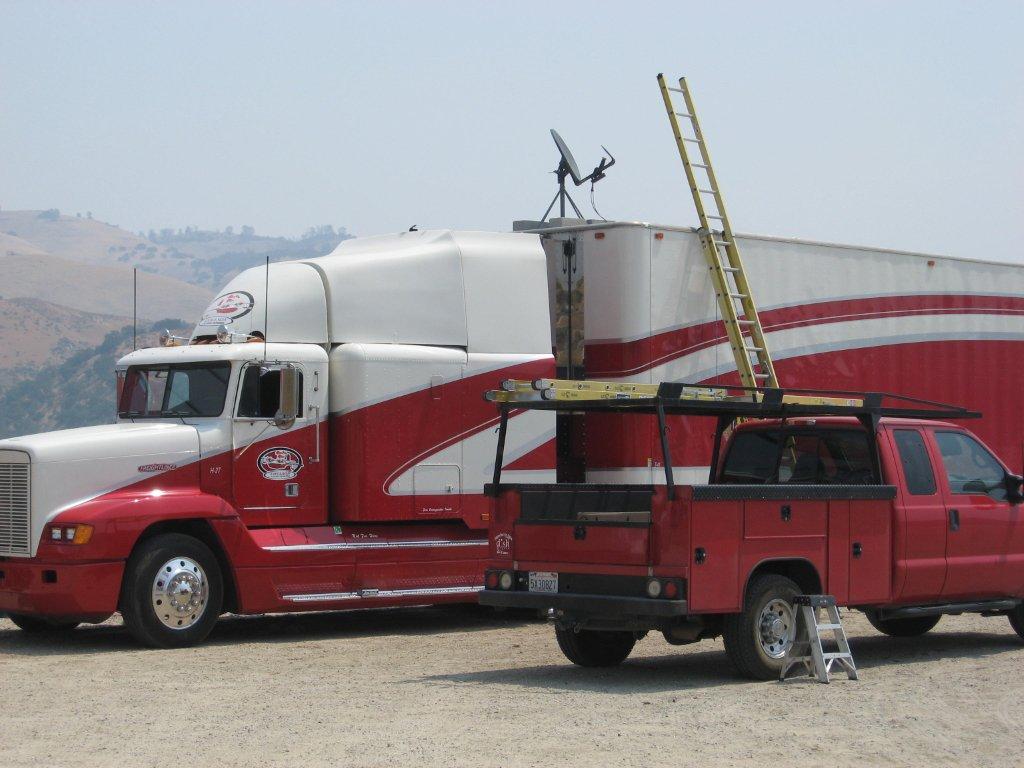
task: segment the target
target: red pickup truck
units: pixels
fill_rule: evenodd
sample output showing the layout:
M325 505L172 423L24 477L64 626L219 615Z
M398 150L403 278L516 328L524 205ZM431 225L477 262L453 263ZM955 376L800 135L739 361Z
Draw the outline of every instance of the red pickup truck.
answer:
M630 411L658 415L667 484L654 486L574 484L501 485L499 472L489 490L496 498L490 533L490 563L480 601L487 605L544 610L554 621L559 646L570 661L587 667L622 663L642 635L658 630L670 644L685 644L722 635L729 658L742 674L755 678L777 678L796 625L791 599L799 593L833 594L839 604L863 610L875 628L892 636L915 636L931 630L944 614L974 613L1005 616L1024 638L1024 525L1020 476L1013 473L976 437L959 425L934 419L976 416L956 408L913 400L912 406L882 407L882 395L866 395L860 404L845 406L791 404L775 389L745 403L701 403L680 398L665 384L653 400L584 403L534 402L501 403L502 415L512 408ZM709 485L674 486L666 435L673 414L717 416L718 424Z

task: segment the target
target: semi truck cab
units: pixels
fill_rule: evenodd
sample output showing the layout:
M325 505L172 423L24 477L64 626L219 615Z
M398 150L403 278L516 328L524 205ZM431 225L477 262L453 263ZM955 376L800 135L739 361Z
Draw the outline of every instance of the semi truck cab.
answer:
M116 423L0 440L0 609L25 630L53 633L120 612L129 630L144 644L167 647L194 644L207 636L220 614L377 607L475 600L481 585L490 503L482 491L492 469L495 412L479 395L508 375L549 376L554 373L545 253L536 235L435 231L419 231L343 242L330 256L245 270L216 295L188 339L165 338L165 346L131 352L119 361ZM525 482L554 480L554 418L547 414L523 414L514 420L505 469Z

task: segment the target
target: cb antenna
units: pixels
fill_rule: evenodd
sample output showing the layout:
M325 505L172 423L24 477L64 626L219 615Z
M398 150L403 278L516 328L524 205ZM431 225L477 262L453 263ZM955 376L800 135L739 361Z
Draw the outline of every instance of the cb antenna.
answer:
M137 351L137 276L138 270L136 266L133 270L133 351Z
M566 143L555 129L550 129L551 135L560 155L559 164L555 171L558 183L558 191L541 218L544 222L557 201L559 205L560 217L565 218L567 200L579 218L585 218L569 194L566 188L565 181L567 177L571 178L575 186L579 187L588 181L593 185L606 176L606 170L615 164L615 159L603 144L602 149L606 157L602 157L598 165L586 176L581 176L577 163Z
M267 360L268 321L269 313L269 272L270 256L266 255L265 276L264 312L264 346L263 363L265 364Z

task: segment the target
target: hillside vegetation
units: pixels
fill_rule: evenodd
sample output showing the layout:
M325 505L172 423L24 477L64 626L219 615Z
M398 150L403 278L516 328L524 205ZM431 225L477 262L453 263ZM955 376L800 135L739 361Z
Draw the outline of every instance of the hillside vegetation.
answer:
M115 363L118 359L132 350L132 327L127 325L106 334L100 344L76 351L59 363L42 366L17 383L0 391L0 438L82 426L114 422L116 387ZM141 329L138 346L156 346L159 332L168 326L176 335L187 334L192 327L180 320L164 320Z
M186 336L217 290L240 271L266 262L316 257L327 254L351 235L330 225L313 227L297 239L257 235L252 226L210 232L191 227L134 233L93 218L91 213L68 215L53 210L0 210L0 353L0 435L22 434L109 421L113 416L114 362L130 348L133 299L133 269L138 269L137 326L148 329L139 346L154 346L156 332L168 323L152 324L156 318L177 317L178 330Z

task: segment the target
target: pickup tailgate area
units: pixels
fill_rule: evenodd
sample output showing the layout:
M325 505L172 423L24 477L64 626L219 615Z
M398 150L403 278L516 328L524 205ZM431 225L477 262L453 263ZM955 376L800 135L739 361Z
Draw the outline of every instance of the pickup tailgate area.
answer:
M520 514L514 524L515 560L522 562L557 562L575 564L643 566L649 562L652 489L644 487L622 486L563 485L522 488Z

